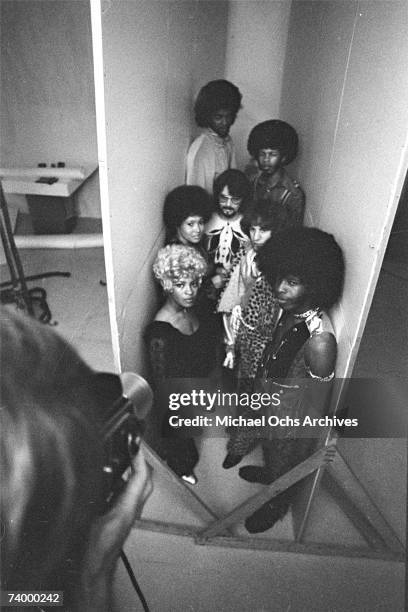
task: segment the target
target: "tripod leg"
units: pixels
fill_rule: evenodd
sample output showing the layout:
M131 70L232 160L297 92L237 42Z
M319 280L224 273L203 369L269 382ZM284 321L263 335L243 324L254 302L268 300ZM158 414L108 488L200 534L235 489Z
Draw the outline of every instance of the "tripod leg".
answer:
M61 277L68 278L72 275L71 274L70 272L69 272L52 271L44 273L27 276L25 276L25 280L28 281L36 280L41 279L52 277ZM12 285L12 281L7 281L5 282L1 282L0 284L0 288L6 287Z
M32 315L34 314L25 278L23 269L17 248L15 243L7 205L2 186L0 180L0 198L1 220L1 237L3 244L15 292L21 296L29 314ZM18 283L20 286L18 289Z
M7 236L4 225L2 215L0 215L0 233L7 264L9 269L11 279L9 283L14 289L18 289L18 281L17 272L15 269L11 251L10 250L9 243L7 239Z

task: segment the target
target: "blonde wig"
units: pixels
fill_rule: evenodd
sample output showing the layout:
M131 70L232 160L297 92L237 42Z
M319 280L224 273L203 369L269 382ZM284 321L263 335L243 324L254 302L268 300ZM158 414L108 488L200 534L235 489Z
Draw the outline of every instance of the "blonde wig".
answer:
M170 244L159 250L157 257L153 266L153 271L156 278L161 284L164 290L167 292L171 291L174 282L188 278L193 278L201 281L207 270L207 264L203 256L193 247L175 244Z

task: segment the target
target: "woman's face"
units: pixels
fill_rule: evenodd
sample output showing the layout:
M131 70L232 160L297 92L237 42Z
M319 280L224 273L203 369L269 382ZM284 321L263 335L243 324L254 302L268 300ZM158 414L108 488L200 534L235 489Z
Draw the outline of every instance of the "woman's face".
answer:
M251 241L253 248L257 251L260 247L264 245L268 239L272 236L272 230L264 228L261 224L252 224L249 229L249 233Z
M187 245L195 245L199 244L203 236L204 230L204 221L202 217L197 215L193 215L186 218L177 229L177 236L181 243Z
M189 276L173 281L172 286L172 290L169 294L169 299L173 301L175 305L183 309L191 308L195 302L200 283L199 279L197 277Z
M311 308L310 298L307 293L307 289L300 278L294 275L287 274L276 282L275 287L275 294L278 300L280 306L284 311L293 313L294 314L299 314Z

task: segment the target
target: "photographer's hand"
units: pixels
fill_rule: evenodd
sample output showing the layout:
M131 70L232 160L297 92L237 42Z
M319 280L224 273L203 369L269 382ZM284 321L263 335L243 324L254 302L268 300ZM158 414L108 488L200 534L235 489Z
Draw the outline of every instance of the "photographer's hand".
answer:
M115 569L123 546L136 519L140 517L144 504L153 489L149 467L144 459L142 451L138 452L132 463L133 470L125 489L111 510L96 520L93 525L91 530L88 547L84 560L81 578L81 587L78 595L77 610L92 612L108 612L111 608L112 585Z

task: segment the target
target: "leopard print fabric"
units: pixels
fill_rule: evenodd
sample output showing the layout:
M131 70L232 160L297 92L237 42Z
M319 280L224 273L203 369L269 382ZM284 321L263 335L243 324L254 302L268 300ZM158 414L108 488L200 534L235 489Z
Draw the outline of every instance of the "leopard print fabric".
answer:
M272 289L262 275L261 275L252 289L247 305L243 310L242 315L242 321L238 333L237 343L238 361L238 372L239 378L254 378L261 358L266 345L272 338L279 314L279 306Z

